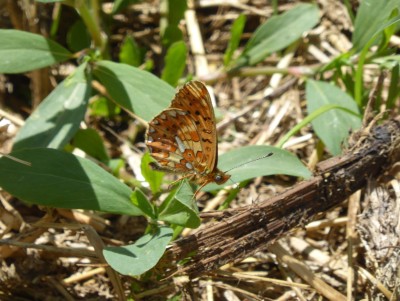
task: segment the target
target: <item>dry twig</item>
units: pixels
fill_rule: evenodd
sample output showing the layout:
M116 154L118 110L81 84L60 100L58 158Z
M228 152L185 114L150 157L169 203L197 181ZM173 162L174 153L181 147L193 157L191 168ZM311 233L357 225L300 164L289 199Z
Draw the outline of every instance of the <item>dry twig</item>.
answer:
M318 171L312 179L302 182L285 192L270 199L245 208L240 208L238 213L203 230L175 242L166 254L166 258L180 260L192 254L197 254L178 271L194 277L213 270L227 263L237 262L247 256L262 248L266 247L295 227L303 226L317 214L331 209L339 204L355 192L365 186L369 178L377 178L383 174L389 166L400 160L400 119L386 122L371 129L368 135L358 147L351 149L341 157L337 157L321 162L318 166Z

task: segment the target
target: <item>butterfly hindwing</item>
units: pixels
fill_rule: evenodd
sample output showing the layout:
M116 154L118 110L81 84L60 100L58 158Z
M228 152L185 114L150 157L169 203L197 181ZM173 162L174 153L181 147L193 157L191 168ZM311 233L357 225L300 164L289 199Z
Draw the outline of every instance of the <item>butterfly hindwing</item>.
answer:
M203 172L206 167L204 163L206 161L203 152L199 134L194 121L187 112L180 110L171 108L163 111L150 122L147 137L147 144L150 149L152 155L158 162L161 166L174 172L187 173Z

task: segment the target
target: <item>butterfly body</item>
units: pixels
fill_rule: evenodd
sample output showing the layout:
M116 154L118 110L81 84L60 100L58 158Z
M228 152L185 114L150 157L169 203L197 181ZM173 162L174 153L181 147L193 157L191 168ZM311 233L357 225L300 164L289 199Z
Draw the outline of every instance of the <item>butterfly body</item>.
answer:
M146 144L150 151L152 157L157 161L157 165L153 164L153 168L169 172L180 173L183 177L195 182L200 185L200 189L209 183L214 182L218 184L224 184L231 176L217 169L217 135L213 109L210 96L205 86L201 82L195 81L191 81L185 85L178 91L169 108L165 109L150 122L147 132Z

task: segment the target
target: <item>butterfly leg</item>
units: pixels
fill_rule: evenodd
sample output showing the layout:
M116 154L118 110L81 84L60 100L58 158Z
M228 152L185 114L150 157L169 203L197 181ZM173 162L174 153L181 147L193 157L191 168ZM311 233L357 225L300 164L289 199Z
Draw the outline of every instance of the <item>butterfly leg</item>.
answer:
M196 198L197 195L203 187L207 185L209 182L204 182L206 183L202 183L197 189L194 194L194 198Z
M175 185L182 180L183 180L188 178L189 182L190 180L191 182L194 175L193 174L190 174L186 175L174 181L170 184L169 184L168 188L169 190Z

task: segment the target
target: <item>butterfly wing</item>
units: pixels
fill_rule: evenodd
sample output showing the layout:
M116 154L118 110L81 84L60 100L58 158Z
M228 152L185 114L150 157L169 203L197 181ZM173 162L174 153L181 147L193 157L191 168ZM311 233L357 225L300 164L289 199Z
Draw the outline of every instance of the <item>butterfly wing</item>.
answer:
M157 160L158 164L157 168L162 170L185 174L200 185L200 188L211 182L215 182L221 184L227 181L230 176L222 172L217 169L217 143L216 128L213 109L209 93L202 82L192 81L183 86L178 92L172 102L169 108L163 111L150 122L147 132L146 144L148 147L153 158Z
M169 117L169 109L163 111L150 122L146 135L146 144L149 149L151 156L158 162L159 168L157 169L180 173L186 173L187 169L184 164L182 165L183 154L180 152L179 147L173 135L173 131L177 131L178 125L176 121Z
M217 165L217 160L218 156L217 149L217 141L216 126L214 116L214 112L210 96L205 85L198 81L191 81L183 86L178 92L171 104L171 108L179 109L187 112L194 122L200 139L201 149L202 153L197 152L197 156L203 157L202 162L205 168L208 172L214 171Z
M206 158L203 154L202 145L200 142L200 135L195 122L186 111L174 108L170 108L163 111L150 122L147 134L146 144L148 147L152 156L156 159L162 169L173 172L180 173L189 174L204 173L206 165Z

